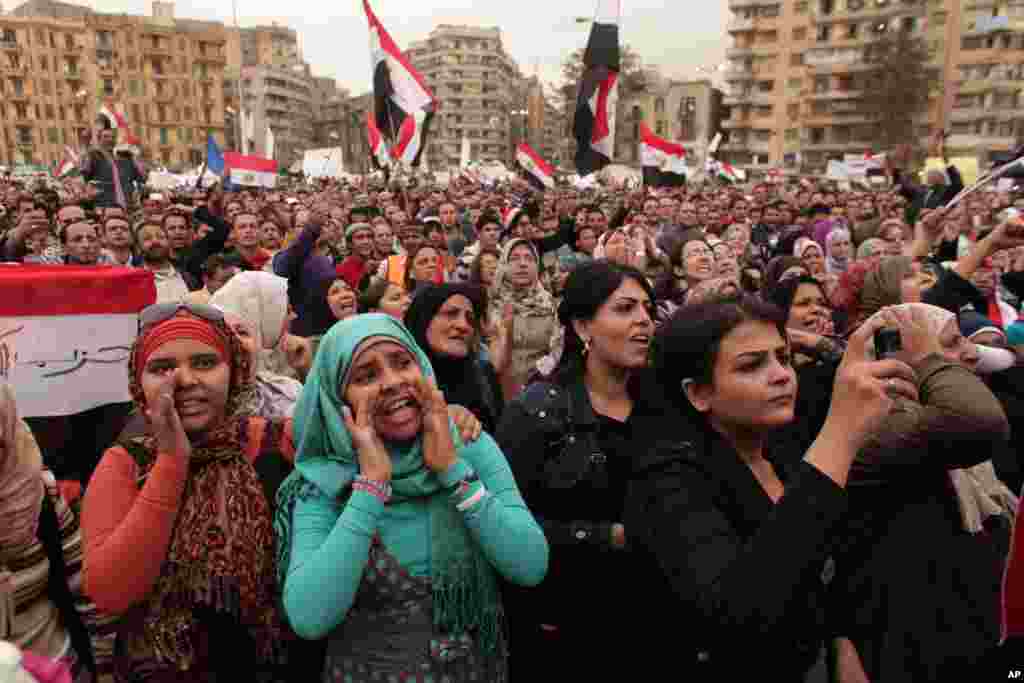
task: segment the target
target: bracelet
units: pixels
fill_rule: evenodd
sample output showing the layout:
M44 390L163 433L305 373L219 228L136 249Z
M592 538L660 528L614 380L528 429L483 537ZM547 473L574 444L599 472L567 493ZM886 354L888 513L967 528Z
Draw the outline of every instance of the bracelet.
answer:
M486 496L488 492L485 486L481 485L479 488L471 497L456 505L456 509L460 512L464 512L472 507Z
M370 479L361 475L356 477L352 485L353 491L363 491L375 496L384 503L389 502L392 492L392 487L390 482L383 482Z
M479 481L479 475L471 467L464 478L453 485L452 497L456 498L464 496L468 494L473 484Z

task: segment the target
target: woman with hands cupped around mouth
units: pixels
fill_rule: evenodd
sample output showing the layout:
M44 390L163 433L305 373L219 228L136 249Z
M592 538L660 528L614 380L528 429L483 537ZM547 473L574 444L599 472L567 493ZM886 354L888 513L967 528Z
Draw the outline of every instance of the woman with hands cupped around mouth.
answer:
M837 373L828 416L818 436L802 458L788 465L773 454L772 431L793 421L797 384L784 314L768 304L746 297L737 302L707 303L683 307L655 333L651 356L664 407L662 411L646 410L633 431L643 437L626 502L625 516L640 576L637 599L648 606L650 624L673 623L674 629L639 629L656 670L695 680L732 680L769 675L775 680L802 681L819 660L831 632L824 606L835 534L846 513L848 476L858 452L891 411L897 397L917 399L914 371L900 360L873 360L868 345L880 322L864 326L853 335ZM688 634L682 647L677 634Z
M283 604L289 622L301 637L327 640L327 656L321 680L357 683L381 680L505 681L507 650L497 577L522 585L537 585L547 570L548 546L540 528L524 504L504 455L488 433L467 444L458 436L426 355L400 321L383 314L366 314L338 322L324 337L295 411L296 470L280 489L276 522Z

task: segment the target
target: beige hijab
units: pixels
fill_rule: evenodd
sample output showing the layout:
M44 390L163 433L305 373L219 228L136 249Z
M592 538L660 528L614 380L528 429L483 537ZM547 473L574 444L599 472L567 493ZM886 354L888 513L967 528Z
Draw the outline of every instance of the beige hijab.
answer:
M957 496L964 529L970 533L975 534L983 530L984 521L990 517L1002 515L1012 522L1015 517L1019 501L1018 497L997 478L991 459L966 469L949 470L949 475ZM896 310L924 312L929 332L938 337L946 325L955 318L954 314L944 309L924 303L912 303L891 307ZM873 347L873 343L869 341L869 346Z

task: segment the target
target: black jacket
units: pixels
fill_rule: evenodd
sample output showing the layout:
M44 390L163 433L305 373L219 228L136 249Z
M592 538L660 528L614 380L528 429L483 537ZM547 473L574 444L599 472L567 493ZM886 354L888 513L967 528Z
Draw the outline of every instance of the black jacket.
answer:
M637 626L648 647L643 654L647 666L673 671L677 680L700 681L766 680L799 682L815 663L823 645L831 636L825 609L826 585L832 573L832 537L846 509L846 492L824 474L801 459L788 468L772 461L786 488L784 495L775 505L734 449L698 419L681 416L677 408L667 408L662 416L638 424L644 440L637 444L636 468L627 498L625 522L641 572L636 598L646 607L648 618Z
M179 271L190 290L195 291L203 287L203 267L207 258L211 255L222 252L229 235L230 227L228 223L221 218L210 213L206 207L198 207L192 216L194 225L205 224L211 227L212 231L183 250L175 257L171 259L174 266Z

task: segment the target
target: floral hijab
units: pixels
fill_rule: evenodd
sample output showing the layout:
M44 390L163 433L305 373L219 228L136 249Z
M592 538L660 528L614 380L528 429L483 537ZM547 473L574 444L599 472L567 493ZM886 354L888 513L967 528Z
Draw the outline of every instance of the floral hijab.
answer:
M553 297L541 284L539 273L541 262L539 254L533 244L528 239L516 238L508 241L502 251L491 292L491 310L501 311L506 304L512 304L517 315L544 317L556 317L557 307ZM531 286L524 289L515 286L508 278L510 254L519 245L525 245L529 247L538 264L538 276Z

